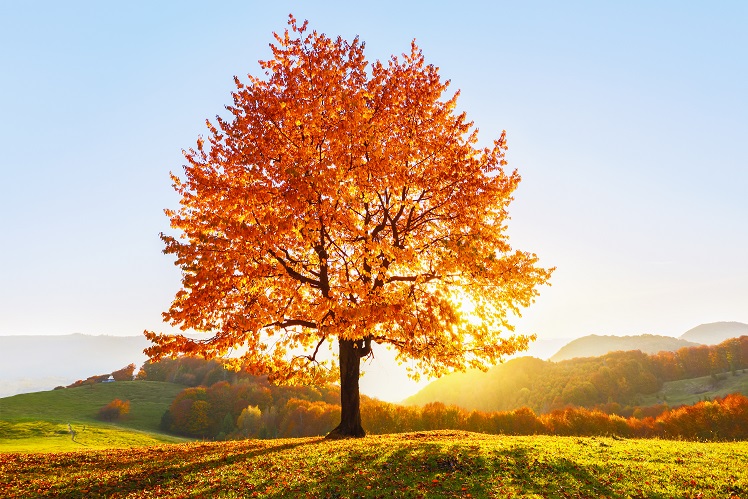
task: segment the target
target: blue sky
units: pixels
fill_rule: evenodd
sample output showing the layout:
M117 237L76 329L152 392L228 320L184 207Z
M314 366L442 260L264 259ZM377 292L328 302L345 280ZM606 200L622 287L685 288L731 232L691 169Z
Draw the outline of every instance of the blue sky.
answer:
M462 94L458 105L479 127L486 144L507 129L510 165L524 177L513 204L510 230L515 247L536 252L545 265L558 267L552 283L518 323L519 329L547 339L596 334L680 334L700 323L719 321L748 321L748 35L748 2L291 2L5 2L0 8L0 209L3 229L0 236L0 334L138 334L144 329L166 330L159 320L179 286L179 272L163 254L158 234L169 227L162 210L178 204L167 174L181 171L181 149L191 147L205 126L230 100L234 75L258 74L257 59L268 59L272 31L283 31L289 12L330 36L362 37L371 61L407 51L414 37L426 56Z

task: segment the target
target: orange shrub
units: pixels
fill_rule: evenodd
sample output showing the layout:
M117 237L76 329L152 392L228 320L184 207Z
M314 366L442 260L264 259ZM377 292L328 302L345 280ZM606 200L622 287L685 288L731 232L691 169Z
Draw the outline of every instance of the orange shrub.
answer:
M97 418L104 421L114 421L129 413L130 409L130 401L123 401L119 399L114 399L114 400L99 410Z

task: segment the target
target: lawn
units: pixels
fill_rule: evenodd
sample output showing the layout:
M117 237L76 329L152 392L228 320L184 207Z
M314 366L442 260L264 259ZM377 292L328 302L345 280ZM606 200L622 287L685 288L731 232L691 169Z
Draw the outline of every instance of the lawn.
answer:
M453 431L440 431L366 437L357 440L329 441L319 438L179 444L120 450L43 454L0 454L0 496L11 498L35 496L42 497L237 497L384 498L470 497L475 498L521 497L594 498L748 498L748 442L706 443L657 440L625 440L605 438L493 436Z
M670 406L691 405L705 399L711 400L717 397L723 397L732 393L740 393L748 395L748 374L743 370L739 370L734 373L723 373L716 376L709 376L668 382L664 383L662 389L654 394L642 397L640 402L641 406L654 405L666 401Z
M57 452L90 449L121 448L179 442L186 440L158 433L160 418L178 392L185 387L168 383L135 381L100 384L85 387L30 393L0 399L0 452ZM99 408L116 398L130 401L131 412L120 421L110 424L95 419ZM71 430L76 433L73 441Z

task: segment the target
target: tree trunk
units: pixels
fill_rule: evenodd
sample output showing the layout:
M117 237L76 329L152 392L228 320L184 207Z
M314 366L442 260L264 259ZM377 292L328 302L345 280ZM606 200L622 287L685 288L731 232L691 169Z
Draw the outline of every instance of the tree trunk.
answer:
M339 351L341 398L341 423L325 437L335 439L358 437L365 437L365 432L361 424L359 387L360 365L360 359L370 351L370 341L339 340Z

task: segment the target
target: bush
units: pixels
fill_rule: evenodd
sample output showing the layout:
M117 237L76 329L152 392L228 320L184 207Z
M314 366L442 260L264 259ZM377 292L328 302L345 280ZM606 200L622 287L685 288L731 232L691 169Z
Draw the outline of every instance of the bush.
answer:
M114 400L99 410L97 418L104 421L114 421L129 413L130 409L130 401L123 401L119 399L114 399Z
M135 364L129 364L129 365L119 370L115 371L111 374L115 381L132 381L134 373L136 367Z

